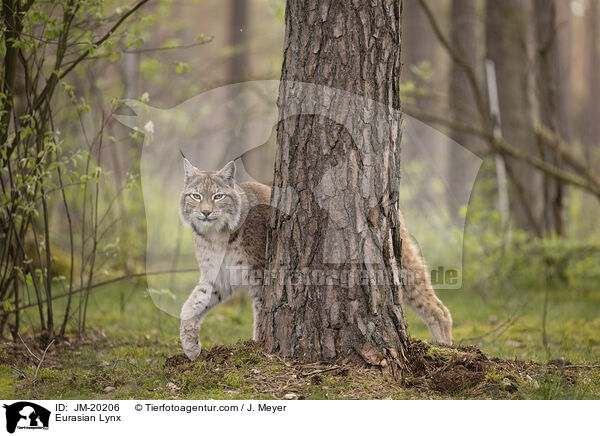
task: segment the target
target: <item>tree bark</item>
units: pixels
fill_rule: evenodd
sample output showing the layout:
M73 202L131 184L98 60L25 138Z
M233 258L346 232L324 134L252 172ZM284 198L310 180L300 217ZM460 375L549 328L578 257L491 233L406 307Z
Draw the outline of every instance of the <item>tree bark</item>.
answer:
M286 32L279 101L279 119L271 219L267 247L267 268L272 278L264 293L264 311L259 318L259 341L269 350L286 357L328 361L341 360L358 361L387 368L398 377L406 364L405 351L407 336L401 303L400 248L398 197L400 157L399 77L400 73L401 0L386 0L342 2L311 0L288 0L286 7ZM311 114L297 109L302 105L311 107ZM295 195L295 202L289 206L290 192ZM315 84L308 87L299 83Z
M530 13L530 2L526 0L507 0L501 1L487 0L486 5L486 45L487 57L495 63L503 134L507 141L527 153L540 156L534 129L530 74L528 25ZM542 173L533 171L526 163L506 157L506 168L512 185L511 210L516 225L534 235L541 236L543 232L544 212L544 182Z

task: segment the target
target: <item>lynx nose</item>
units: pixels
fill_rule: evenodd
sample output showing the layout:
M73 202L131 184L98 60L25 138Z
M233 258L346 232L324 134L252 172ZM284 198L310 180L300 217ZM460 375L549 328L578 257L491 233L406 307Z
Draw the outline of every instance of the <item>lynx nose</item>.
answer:
M212 211L210 210L203 210L199 213L205 218L207 218L211 215Z

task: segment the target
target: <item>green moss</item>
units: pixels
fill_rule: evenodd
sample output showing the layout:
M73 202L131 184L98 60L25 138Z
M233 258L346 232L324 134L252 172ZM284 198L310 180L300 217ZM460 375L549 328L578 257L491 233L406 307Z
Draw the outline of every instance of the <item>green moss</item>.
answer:
M122 287L90 294L89 340L80 344L52 346L35 382L13 370L11 364L31 375L35 370L34 365L24 363L17 353L10 354L8 345L2 352L3 363L0 367L0 397L9 398L54 399L170 399L239 399L246 398L265 399L284 398L288 394L310 399L435 398L600 398L600 370L594 368L570 370L568 381L557 371L544 371L528 380L502 368L492 367L479 386L452 393L442 394L415 388L405 388L376 369L368 370L352 367L347 373L325 372L314 378L302 376L312 370L267 355L248 341L252 334L252 308L247 296L238 296L215 309L205 320L200 336L205 346L202 356L211 358L169 367L167 359L181 352L178 336L179 320L159 311L140 289ZM457 343L478 345L488 356L544 362L561 356L574 363L596 364L600 350L600 296L593 292L586 296L551 290L547 323L548 349L541 344L541 309L544 295L542 291L515 295L492 297L485 301L470 291L439 291L440 298L450 307L454 320L454 336ZM469 352L432 345L426 355L433 360L459 359ZM409 331L414 338L430 340L429 332L421 320L408 310ZM121 313L116 302L121 291L127 292L125 311ZM503 379L509 378L518 390L506 386ZM211 349L210 344L222 344ZM116 388L107 393L106 387Z
M455 356L459 357L468 354L459 350L451 348L437 346L435 345L430 345L427 351L427 355L432 358L436 358L449 359Z
M485 377L486 382L492 385L500 386L502 385L502 381L504 378L502 374L494 372L488 372Z
M241 375L234 372L227 372L223 377L223 382L227 385L233 388L240 388L242 384L242 379Z
M9 399L15 398L12 369L8 366L4 365L0 365L0 398Z

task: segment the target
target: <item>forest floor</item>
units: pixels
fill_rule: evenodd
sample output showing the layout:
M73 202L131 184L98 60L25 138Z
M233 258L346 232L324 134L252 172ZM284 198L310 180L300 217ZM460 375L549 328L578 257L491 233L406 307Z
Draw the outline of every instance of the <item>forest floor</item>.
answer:
M142 288L131 285L102 290L90 295L88 333L85 339L62 340L50 346L36 374L38 362L23 344L0 343L0 398L43 399L420 399L439 398L450 399L473 398L508 399L600 399L600 292L550 291L544 329L543 302L546 296L544 292L515 293L494 298L465 291L444 291L438 292L453 314L456 347L431 347L425 342L429 337L426 327L411 311L407 313L410 334L415 340L408 352L415 370L400 384L384 371L352 365L292 362L266 353L250 341L252 326L251 304L248 298L241 295L214 310L204 322L201 337L205 348L199 360L191 363L182 355L178 339L178 320L158 310ZM39 356L43 353L30 335L22 338L34 354ZM123 291L127 297L121 311L117 301Z

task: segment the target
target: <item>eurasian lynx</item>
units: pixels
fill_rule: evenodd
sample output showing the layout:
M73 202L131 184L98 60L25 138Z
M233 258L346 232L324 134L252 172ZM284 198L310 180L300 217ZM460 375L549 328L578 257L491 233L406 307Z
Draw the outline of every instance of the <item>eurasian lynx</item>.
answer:
M180 215L183 222L192 227L195 252L200 272L200 280L182 307L180 330L181 341L185 354L192 360L198 357L202 348L198 335L202 320L210 310L233 294L230 278L231 269L264 270L265 262L266 228L269 216L270 187L257 183L235 183L235 162L229 162L220 172L200 171L184 158L185 183L180 196ZM403 271L408 278L403 296L404 300L426 322L434 342L452 344L452 320L449 311L435 295L424 263L415 244L408 234L402 219L401 226ZM261 286L248 286L253 302L254 317L261 309ZM258 335L255 322L254 339Z

